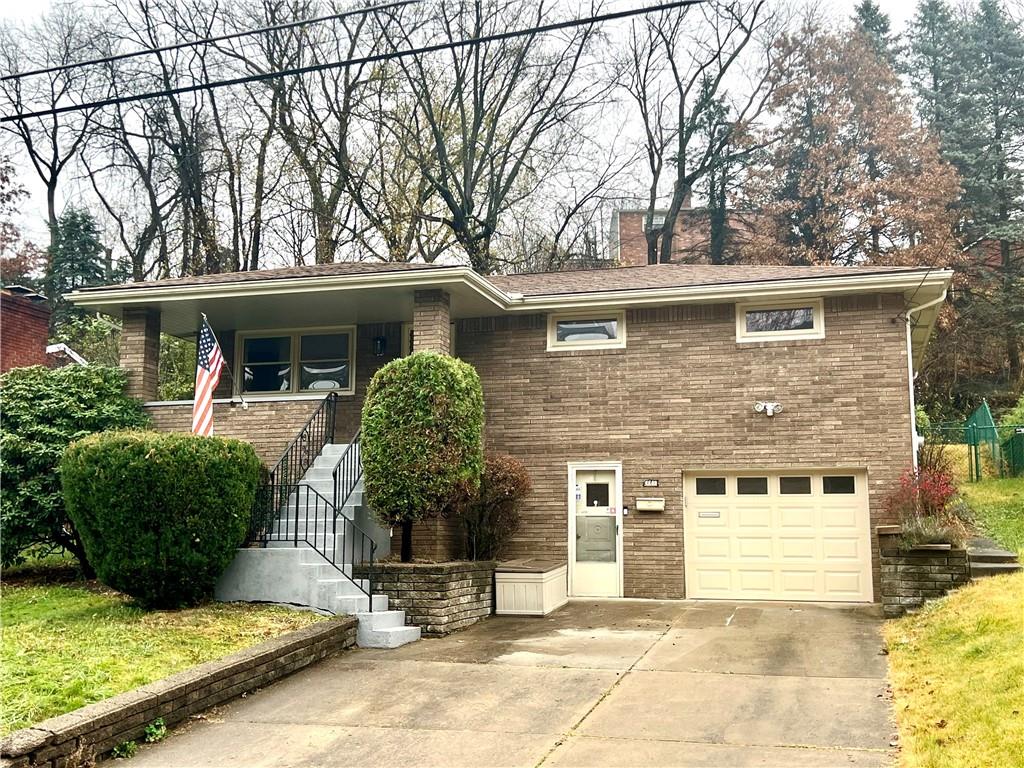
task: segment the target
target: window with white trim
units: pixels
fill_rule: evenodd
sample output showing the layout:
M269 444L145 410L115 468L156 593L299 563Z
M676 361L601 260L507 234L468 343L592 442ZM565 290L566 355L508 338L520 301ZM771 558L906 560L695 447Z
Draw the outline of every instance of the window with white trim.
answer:
M355 327L347 327L286 332L267 332L256 334L239 334L239 349L238 380L244 394L281 395L332 391L350 395L354 390L354 351Z
M623 348L626 344L625 312L621 311L606 312L598 311L585 314L554 314L549 316L547 332L547 351L557 350Z
M749 304L736 304L736 334L738 342L772 341L794 339L820 339L825 337L823 299L811 299L801 301Z

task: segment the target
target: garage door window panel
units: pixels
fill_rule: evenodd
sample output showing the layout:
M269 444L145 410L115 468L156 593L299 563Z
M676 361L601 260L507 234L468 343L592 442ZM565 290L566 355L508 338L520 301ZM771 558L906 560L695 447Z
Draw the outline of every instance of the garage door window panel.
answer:
M768 477L739 477L737 480L737 493L740 495L768 495Z
M808 476L783 476L779 478L779 491L781 495L807 495L811 494L811 478Z
M823 477L823 493L827 495L852 495L856 493L856 484L855 477L847 475L837 476L829 476L827 475Z

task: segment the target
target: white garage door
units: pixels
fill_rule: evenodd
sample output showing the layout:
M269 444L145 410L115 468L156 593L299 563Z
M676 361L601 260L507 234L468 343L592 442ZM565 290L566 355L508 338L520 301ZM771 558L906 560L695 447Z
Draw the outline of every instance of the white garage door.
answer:
M859 472L793 470L782 472L685 473L684 548L687 596L691 598L868 602L872 600L871 557L866 475Z

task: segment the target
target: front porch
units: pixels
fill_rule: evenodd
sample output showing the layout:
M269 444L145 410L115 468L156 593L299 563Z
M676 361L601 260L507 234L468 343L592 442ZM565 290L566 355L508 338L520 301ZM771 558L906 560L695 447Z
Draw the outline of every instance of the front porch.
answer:
M156 430L187 432L191 424L192 400L164 401L157 399L161 332L188 339L197 337L205 315L218 338L226 362L214 398L214 433L251 442L268 469L274 469L330 395L330 433L319 434L308 462L287 482L298 483L318 453L353 441L358 432L363 399L371 378L384 364L415 351L428 350L452 354L455 318L493 313L496 308L459 274L452 280L447 267L410 269L405 279L376 285L360 272L326 285L317 278L281 285L269 280L212 287L208 284L131 291L118 301L81 299L82 304L122 317L121 364L128 372L128 393L142 400ZM444 520L420 523L414 533L418 557L443 562L460 556L463 542L454 524ZM388 530L368 532L379 543L378 557L388 554ZM310 282L322 283L310 291Z

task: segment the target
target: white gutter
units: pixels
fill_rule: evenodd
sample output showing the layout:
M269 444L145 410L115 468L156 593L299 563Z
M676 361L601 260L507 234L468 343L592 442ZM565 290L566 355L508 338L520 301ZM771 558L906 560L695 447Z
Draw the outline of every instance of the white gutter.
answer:
M915 384L917 374L914 370L912 340L912 323L911 314L924 310L945 301L949 290L944 288L941 295L937 298L906 310L906 333L908 372L909 400L910 406L912 452L912 464L915 472L918 468L918 452L925 439L917 432L916 411Z

